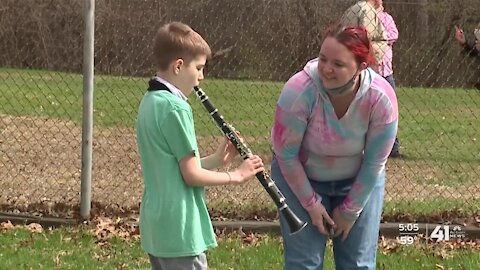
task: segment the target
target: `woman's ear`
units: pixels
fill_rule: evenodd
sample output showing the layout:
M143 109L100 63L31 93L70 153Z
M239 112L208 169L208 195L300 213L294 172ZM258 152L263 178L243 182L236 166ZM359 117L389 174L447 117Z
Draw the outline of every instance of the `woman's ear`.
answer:
M361 62L363 63L360 63L360 70L363 70L367 68L368 66L369 65L365 62Z

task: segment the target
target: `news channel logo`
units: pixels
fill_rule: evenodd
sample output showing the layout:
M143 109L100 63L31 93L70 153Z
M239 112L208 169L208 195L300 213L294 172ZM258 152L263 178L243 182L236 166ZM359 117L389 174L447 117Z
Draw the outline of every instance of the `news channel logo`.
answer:
M461 240L465 238L466 237L466 233L465 232L460 225L436 225L433 230L429 233L428 232L428 226L426 227L427 231L426 235L429 235L432 240L436 240L436 242L444 241L457 240L457 239Z

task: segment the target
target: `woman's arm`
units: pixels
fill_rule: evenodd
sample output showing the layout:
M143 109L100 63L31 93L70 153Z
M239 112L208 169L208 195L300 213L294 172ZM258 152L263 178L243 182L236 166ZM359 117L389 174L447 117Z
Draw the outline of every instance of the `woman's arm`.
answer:
M304 95L304 91L300 91L298 88L305 87L305 83L301 83L303 79L300 74L290 80L285 86L282 92L276 107L275 117L272 132L272 139L273 149L280 168L281 172L289 186L304 207L308 209L321 199L316 194L309 182L300 159L302 155L300 150L304 134L307 128L307 121L309 114L309 108L308 106L309 98Z
M387 94L377 102L374 108L367 133L363 161L360 169L352 188L346 197L340 208L343 218L350 220L356 220L366 204L377 182L381 180L385 171L385 165L393 145L397 133L398 115L397 101L392 89L390 89Z

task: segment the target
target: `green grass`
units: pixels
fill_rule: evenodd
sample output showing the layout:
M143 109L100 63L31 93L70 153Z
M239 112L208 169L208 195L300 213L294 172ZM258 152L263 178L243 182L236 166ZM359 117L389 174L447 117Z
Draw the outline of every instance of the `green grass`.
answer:
M479 119L480 91L469 89L439 89L399 88L398 96L400 116L399 127L399 136L403 147L409 150L408 159L415 160L433 159L443 162L447 167L449 161L462 162L478 162L480 146L478 142L479 138Z
M18 116L22 115L41 116L70 120L80 125L82 120L82 76L78 74L33 70L0 69L0 113ZM227 121L243 134L250 137L268 136L273 120L274 107L282 86L280 83L266 82L255 82L227 80L207 80L202 83L202 87ZM146 89L149 78L127 77L117 77L101 75L95 77L94 104L94 116L95 126L102 127L120 127L133 128L139 103ZM222 135L193 93L189 98L194 114L197 132L198 136ZM246 142L261 148L260 152L266 152L270 149L269 142L265 140L257 142L247 140Z
M403 167L399 172L412 172L410 182L418 184L450 186L478 184L480 152L480 128L479 124L480 106L480 91L469 89L440 89L404 88L397 89L400 111L399 134L405 159L400 161L392 159L388 162ZM77 74L36 70L0 69L0 113L11 115L25 115L64 119L72 121L80 125L82 114L82 76ZM253 152L257 154L271 156L269 136L273 120L275 104L282 88L282 83L276 82L222 80L207 80L202 83L202 87L227 121L240 131ZM94 118L96 128L109 127L120 127L133 128L138 106L147 86L148 78L120 77L99 75L95 77ZM200 137L220 136L220 132L197 99L192 95L190 99L194 112L197 134ZM475 192L474 190L463 199L456 200L443 200L442 204L450 207L465 206ZM428 206L425 202L426 207L412 209L437 209L435 204ZM398 182L400 189L403 183Z
M401 88L397 90L400 109L399 137L410 160L435 160L441 165L447 165L451 162L478 162L480 147L478 142L480 91L465 89L439 89ZM14 115L31 115L67 119L80 124L82 113L82 76L78 74L34 70L0 69L0 113ZM223 80L207 80L202 83L203 88L228 122L243 134L251 138L264 137L268 139L251 139L246 141L258 152L268 153L270 147L268 138L273 121L274 107L282 87L282 83ZM95 77L94 119L96 127L133 127L139 102L146 89L148 78L118 77L100 75ZM218 135L219 131L193 94L190 99L194 112L198 136L204 136L214 134Z
M6 114L17 115L28 115L45 116L72 120L77 123L81 123L82 99L82 76L78 74L32 70L0 69L0 90L3 94L0 98L1 111ZM276 100L281 88L281 84L268 82L259 83L253 82L218 80L206 80L202 83L202 87L227 120L235 120L240 130L255 130L256 123L252 123L263 119L252 119L253 116L265 116L265 120L270 121L265 125L270 125L273 119L271 115L273 111ZM146 89L149 78L127 77L117 77L100 75L95 77L94 92L95 122L97 126L106 127L110 126L127 127L133 128L139 103ZM213 122L206 113L193 93L190 100L200 123ZM200 136L212 133L200 124L198 128Z
M414 245L399 246L401 247L393 253L384 254L380 253L377 256L377 269L393 269L398 270L427 269L476 269L480 263L480 258L478 255L478 251L472 250L462 250L452 251L447 258L443 258L439 253L436 246Z
M474 199L466 201L464 200L452 199L446 198L442 199L438 199L420 200L388 201L384 202L383 213L386 214L390 214L398 212L402 212L407 213L414 215L426 215L430 213L437 212L444 212L454 210L458 211L458 213L462 215L467 216L472 213L478 213L480 209L480 199Z
M24 229L17 228L12 230L0 231L0 268L7 269L149 269L149 263L146 255L140 247L139 240L134 239L124 240L117 238L113 238L105 242L98 243L93 235L84 229L74 228L66 228L50 230L42 233L32 233ZM232 235L228 237L223 236L219 237L219 247L208 252L207 256L210 269L233 269L237 270L246 269L281 269L283 262L283 248L279 237L270 235L258 235L253 238L254 242L246 243L239 235ZM436 265L454 269L473 269L480 264L480 258L476 250L459 250L440 252L440 244L418 244L410 246L398 246L385 255L379 250L377 262L378 269L438 269ZM334 269L331 248L328 248L326 255L325 269Z
M0 268L5 269L28 269L32 268L39 269L117 269L118 266L124 265L128 265L129 269L137 269L141 267L147 270L148 263L148 259L139 247L137 242L132 241L128 242L117 239L113 239L103 246L95 244L96 239L88 232L67 228L44 232L42 233L31 233L24 229L20 229L10 230L6 232L0 232Z

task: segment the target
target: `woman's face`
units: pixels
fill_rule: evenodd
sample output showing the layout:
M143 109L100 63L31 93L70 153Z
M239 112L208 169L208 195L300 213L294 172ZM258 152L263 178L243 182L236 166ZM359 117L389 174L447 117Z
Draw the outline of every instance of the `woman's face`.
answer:
M328 89L339 87L344 85L361 71L352 52L348 50L345 46L332 37L327 37L324 41L321 47L319 56L318 69L319 75L322 80L324 86Z

